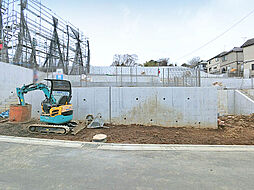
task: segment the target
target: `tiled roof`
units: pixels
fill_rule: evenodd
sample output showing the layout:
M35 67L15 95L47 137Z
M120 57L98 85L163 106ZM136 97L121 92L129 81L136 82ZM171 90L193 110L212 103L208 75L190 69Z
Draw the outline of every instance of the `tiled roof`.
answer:
M240 47L243 48L249 46L254 45L254 38L248 40Z
M225 51L208 60L209 61L215 58L223 57L224 56L232 52L243 52L243 49L239 47L234 47L233 49L229 51Z
M229 52L233 51L234 52L243 52L243 49L240 47L235 47Z
M228 52L225 51L215 56L208 60L209 61L215 58L218 58L226 54Z

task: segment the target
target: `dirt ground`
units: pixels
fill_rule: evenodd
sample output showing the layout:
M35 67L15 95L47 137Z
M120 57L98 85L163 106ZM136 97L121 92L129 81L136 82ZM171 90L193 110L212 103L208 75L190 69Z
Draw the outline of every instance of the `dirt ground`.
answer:
M208 129L186 128L172 128L153 126L140 126L136 125L126 126L116 126L108 125L109 129L85 129L83 130L75 136L71 135L55 135L35 134L31 134L28 132L26 126L29 124L14 124L0 123L0 135L2 135L42 138L57 139L69 140L78 141L86 141L91 142L94 135L101 133L106 134L108 137L107 143L112 143L149 144L201 144L218 145L222 144L229 145L254 145L254 114L249 116L228 116L218 118L219 129ZM33 121L30 123L34 123L38 121Z

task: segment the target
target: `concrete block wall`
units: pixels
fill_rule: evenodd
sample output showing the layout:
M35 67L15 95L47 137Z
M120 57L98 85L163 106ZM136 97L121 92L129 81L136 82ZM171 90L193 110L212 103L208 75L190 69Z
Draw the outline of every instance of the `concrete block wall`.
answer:
M117 124L124 124L128 125L131 124L154 125L169 127L187 127L189 126L203 128L217 128L217 90L214 88L177 88L149 87L145 88L125 87L95 87L93 88L73 88L73 97L72 102L74 109L74 119L84 120L86 116L91 114L95 116L99 113L101 114L106 122ZM32 113L33 117L39 117L41 108L40 107L40 103L44 98L42 92L36 91L26 95L26 101L32 105Z

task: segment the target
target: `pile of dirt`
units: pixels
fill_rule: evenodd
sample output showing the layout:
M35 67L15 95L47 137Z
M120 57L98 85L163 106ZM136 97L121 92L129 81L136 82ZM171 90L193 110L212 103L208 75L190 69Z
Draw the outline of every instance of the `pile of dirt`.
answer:
M218 123L219 127L223 128L226 127L235 127L239 128L244 127L254 127L254 114L250 114L252 115L233 115L223 116L218 119Z
M91 142L94 135L101 133L105 134L109 137L107 142L112 143L119 143L142 144L201 144L218 145L222 144L235 145L254 145L254 114L247 116L228 116L220 117L218 121L219 126L218 129L209 129L187 128L162 127L154 126L143 126L137 125L123 126L125 125L120 126L108 125L109 129L88 129L86 128L76 135L53 135L31 134L27 131L26 124L12 125L14 124L0 124L0 135L4 135L28 137L56 139L79 141L84 141ZM32 123L36 123L38 121L32 121Z

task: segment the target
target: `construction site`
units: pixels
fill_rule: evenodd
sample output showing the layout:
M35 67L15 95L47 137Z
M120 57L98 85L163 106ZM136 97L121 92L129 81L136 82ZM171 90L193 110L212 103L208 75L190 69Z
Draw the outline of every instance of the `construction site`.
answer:
M0 89L0 135L84 141L91 142L96 135L101 134L105 135L102 141L106 140L111 143L150 144L239 144L254 145L254 115L254 92L253 79L236 78L227 78L221 75L208 74L201 70L177 66L173 67L146 67L136 66L130 67L114 66L102 67L90 65L90 55L89 38L79 29L55 14L38 0L1 0L0 34L1 40L0 49Z
M43 5L40 1L34 0L1 0L1 16L0 20L1 24L0 30L1 40L1 61L40 71L49 72L55 72L57 68L62 69L65 74L79 75L83 74L89 70L89 40L79 29L55 14L51 9Z

